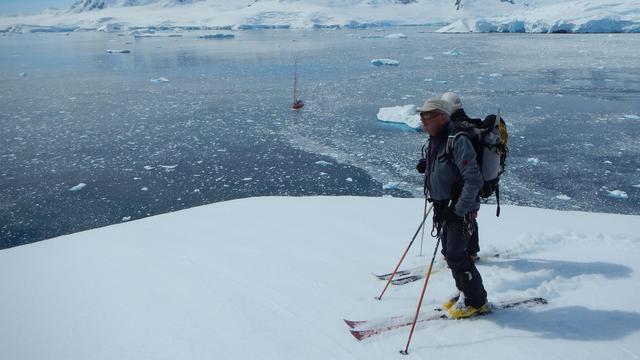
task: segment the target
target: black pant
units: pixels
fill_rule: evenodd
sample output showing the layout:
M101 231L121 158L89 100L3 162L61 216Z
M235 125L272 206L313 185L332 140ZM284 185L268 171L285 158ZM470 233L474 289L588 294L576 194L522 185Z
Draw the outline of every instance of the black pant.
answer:
M473 251L477 248L478 230L477 224L474 219L469 219L474 222L473 227L474 231L471 235L467 234L464 230L463 222L461 220L449 221L445 223L442 231L441 238L443 244L442 253L445 257L448 265L451 270L457 288L465 294L465 304L469 306L479 307L485 303L487 295L483 285L481 276L470 256L476 252Z

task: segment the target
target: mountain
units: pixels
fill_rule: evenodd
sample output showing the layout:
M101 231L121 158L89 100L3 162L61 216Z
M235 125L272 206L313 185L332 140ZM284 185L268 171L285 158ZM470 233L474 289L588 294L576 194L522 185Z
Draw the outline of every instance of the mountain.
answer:
M387 26L426 25L441 26L443 32L640 32L640 0L493 0L253 0L79 0L65 11L46 12L38 15L0 18L0 32L59 31L81 30L122 31L147 27L158 28L208 29L213 28L237 29L266 28L361 28Z
M168 7L178 5L190 4L196 2L206 0L79 0L70 6L70 8L66 11L74 13L78 13L82 12L100 10L111 7L121 7L142 6L154 4Z

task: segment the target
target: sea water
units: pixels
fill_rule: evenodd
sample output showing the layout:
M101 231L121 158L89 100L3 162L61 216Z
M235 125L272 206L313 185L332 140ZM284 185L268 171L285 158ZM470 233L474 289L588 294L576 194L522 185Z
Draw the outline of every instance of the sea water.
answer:
M508 125L510 154L501 189L501 203L574 210L640 214L640 37L630 34L579 35L485 34L437 34L423 27L349 30L239 30L232 39L201 39L206 32L182 32L180 37L135 38L128 34L91 33L45 34L14 34L0 37L0 249L83 230L215 202L255 196L284 195L422 196L422 177L414 171L426 134L375 120L380 107L416 104L445 91L457 91L470 117L482 117L500 110ZM297 60L300 96L307 105L298 113L291 110L294 64ZM373 66L370 60L384 58L398 61L398 66ZM110 53L106 50L130 50L130 53ZM407 37L383 37L401 32Z

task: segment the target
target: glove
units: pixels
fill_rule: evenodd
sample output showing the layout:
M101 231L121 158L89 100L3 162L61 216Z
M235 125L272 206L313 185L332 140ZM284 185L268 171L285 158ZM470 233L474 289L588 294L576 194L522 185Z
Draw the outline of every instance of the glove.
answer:
M423 159L420 159L416 166L416 169L420 174L424 174L426 171L427 164L426 159L422 158Z

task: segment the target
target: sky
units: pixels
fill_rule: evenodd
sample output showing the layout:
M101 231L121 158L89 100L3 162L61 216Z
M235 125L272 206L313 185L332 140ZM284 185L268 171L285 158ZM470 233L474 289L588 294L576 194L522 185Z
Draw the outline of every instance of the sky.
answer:
M37 13L47 8L52 7L63 9L68 7L76 0L27 0L29 1L21 0L0 0L0 15L6 15L26 13Z

